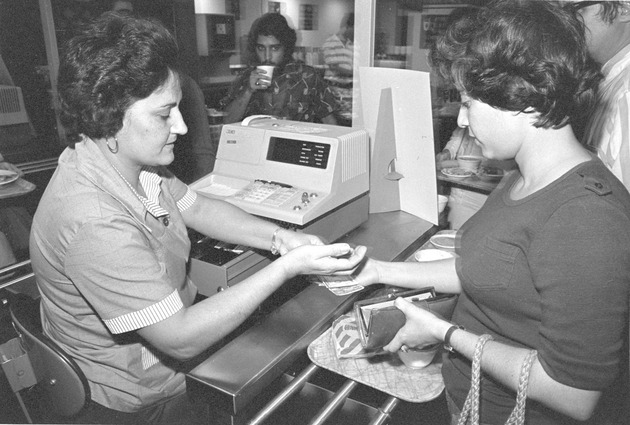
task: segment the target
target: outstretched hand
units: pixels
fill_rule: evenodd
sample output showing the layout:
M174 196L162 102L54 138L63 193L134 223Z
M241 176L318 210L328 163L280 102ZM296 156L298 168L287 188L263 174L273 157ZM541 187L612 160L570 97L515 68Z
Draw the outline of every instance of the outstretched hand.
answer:
M342 272L350 273L357 268L365 256L367 249L363 246L359 246L354 249L345 243L338 243L329 245L303 245L292 250L278 260L283 262L286 270L290 276L313 274L325 275Z
M353 270L353 280L355 284L360 285L366 287L375 284L382 283L379 274L378 265L379 261L371 258L367 258L361 262L357 268Z
M317 236L305 233L297 232L285 229L281 229L277 235L277 247L280 255L284 255L296 248L305 245L324 245L325 243L322 239Z

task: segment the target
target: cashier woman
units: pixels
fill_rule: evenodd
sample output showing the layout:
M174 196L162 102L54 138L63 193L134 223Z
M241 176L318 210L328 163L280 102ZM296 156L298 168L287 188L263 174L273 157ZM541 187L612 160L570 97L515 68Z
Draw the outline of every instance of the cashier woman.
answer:
M570 123L583 118L600 80L599 71L587 55L582 22L573 14L544 1L505 0L494 2L452 25L431 52L432 64L463 96L457 122L476 139L485 157L500 160L515 159L519 169L505 178L476 214L463 224L457 234L457 258L421 263L390 263L369 259L356 278L358 284L382 283L411 288L434 286L437 291L460 294L451 323L400 298L395 303L406 315L406 324L384 349L395 352L404 346L414 348L443 342L454 350L443 357L442 374L453 425L457 424L471 385L472 359L477 350L480 361L481 379L480 424L505 424L514 406L522 365L533 349L535 353L530 373L522 375L527 383L526 424L573 424L591 417L601 397L627 369L628 303L630 280L630 196L622 184L598 158L584 148L575 137ZM494 339L483 343L487 335Z
M45 333L73 357L88 378L93 402L75 419L77 423L200 423L197 406L187 400L182 362L203 352L239 326L267 297L289 279L301 274L322 274L353 269L362 259L365 248L352 249L346 244L325 245L317 237L288 231L256 218L231 205L198 195L165 169L173 159L173 148L178 136L188 131L178 108L182 96L176 63L177 51L173 36L159 23L107 12L66 45L60 66L58 79L64 124L73 144L61 154L59 165L42 198L34 218L30 244L32 262L41 294L42 321ZM222 240L276 252L282 255L260 272L223 292L195 303L196 288L186 275L186 264L190 248L187 227Z

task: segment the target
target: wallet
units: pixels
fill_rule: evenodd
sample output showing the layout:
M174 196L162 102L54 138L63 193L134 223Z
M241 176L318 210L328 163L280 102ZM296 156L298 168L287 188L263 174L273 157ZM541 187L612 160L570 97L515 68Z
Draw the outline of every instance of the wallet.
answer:
M393 305L396 298L402 297L417 306L430 311L446 320L450 320L458 298L457 294L443 294L437 295L433 287L425 288L401 292L355 302L354 309L358 325L361 342L365 349L378 349L388 344L394 337L398 331L406 323L406 318L403 312Z

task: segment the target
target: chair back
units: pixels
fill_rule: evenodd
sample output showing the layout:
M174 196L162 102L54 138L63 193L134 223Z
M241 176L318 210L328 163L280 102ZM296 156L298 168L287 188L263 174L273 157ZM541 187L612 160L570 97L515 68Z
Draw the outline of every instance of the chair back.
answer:
M47 400L47 404L52 413L65 417L70 417L76 415L89 403L91 396L88 382L83 372L72 358L67 355L55 342L43 334L40 313L40 302L23 294L16 294L9 302L10 313L13 324L22 341L31 361L38 384Z

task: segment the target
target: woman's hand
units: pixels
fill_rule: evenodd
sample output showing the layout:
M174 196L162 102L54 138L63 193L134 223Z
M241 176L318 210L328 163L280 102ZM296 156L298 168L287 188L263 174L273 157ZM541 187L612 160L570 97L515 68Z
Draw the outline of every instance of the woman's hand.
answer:
M353 273L354 274L353 279L357 285L360 285L366 287L370 285L381 283L378 266L378 261L370 258L366 258Z
M267 90L271 85L271 80L263 71L258 69L251 70L249 81L250 88L252 91L263 90Z
M395 306L401 310L405 315L406 319L406 323L398 332L389 344L384 347L385 351L396 352L404 345L408 347L423 347L443 342L443 338L446 332L452 325L451 323L441 319L429 311L416 306L410 302L402 298L395 299Z
M367 249L363 246L359 246L354 249L345 243L337 243L329 245L303 245L292 250L275 262L282 262L288 277L293 277L299 275L314 274L327 275L339 272L352 272L361 262L364 258Z
M304 245L323 245L326 243L317 236L300 232L296 232L286 229L280 228L275 235L275 239L272 244L281 256L294 249Z

